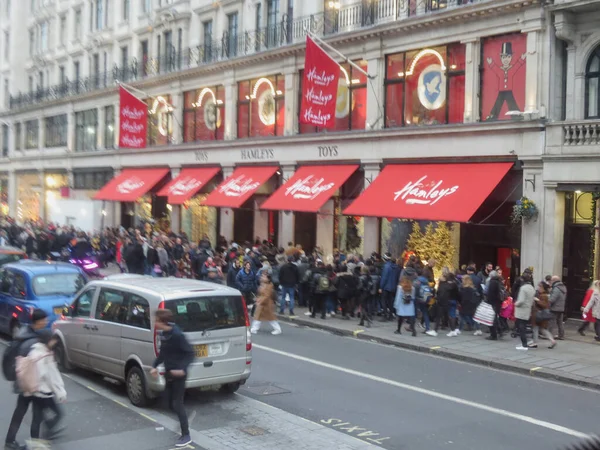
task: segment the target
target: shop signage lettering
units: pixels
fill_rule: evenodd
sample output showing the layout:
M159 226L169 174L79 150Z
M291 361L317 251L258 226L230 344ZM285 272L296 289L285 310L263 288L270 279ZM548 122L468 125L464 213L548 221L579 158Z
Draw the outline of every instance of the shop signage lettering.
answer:
M309 175L308 177L298 180L292 185L286 189L286 196L290 195L295 199L312 200L318 197L322 193L331 190L335 185L335 183L329 183L325 184L324 178L313 179L313 175Z
M337 157L339 154L337 145L334 145L330 146L318 146L318 155L320 158L324 158Z
M125 180L119 184L116 188L117 192L124 194L128 194L137 190L144 186L144 181L136 177L132 177Z
M208 162L208 152L206 151L195 151L195 158L196 162Z
M445 197L449 196L458 191L459 187L458 185L442 188L444 181L442 180L429 182L426 186L425 183L427 176L425 175L415 182L408 182L405 187L394 193L394 201L400 199L409 205L415 204L420 205L434 205Z
M243 174L235 178L232 178L229 180L219 188L219 192L223 194L228 197L241 197L250 192L255 190L259 188L261 183L255 181L251 178L246 178Z
M120 127L119 147L126 148L138 149L146 147L147 121L147 105L122 87L120 89Z
M270 148L258 148L256 149L247 149L241 150L241 160L271 160L275 158L274 149Z
M169 194L176 196L181 196L185 195L193 190L199 189L202 184L202 182L193 177L187 177L187 178L179 180L169 188Z

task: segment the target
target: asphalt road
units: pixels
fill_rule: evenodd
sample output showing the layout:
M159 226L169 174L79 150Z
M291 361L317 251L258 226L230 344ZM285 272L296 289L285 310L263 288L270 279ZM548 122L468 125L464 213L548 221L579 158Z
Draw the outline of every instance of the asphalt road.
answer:
M390 450L466 448L483 448L490 450L513 448L536 450L558 449L577 440L579 435L598 432L597 412L600 401L600 393L575 387L518 375L331 334L321 331L282 324L284 333L278 337L267 334L268 325L254 338L253 375L241 393L281 409Z

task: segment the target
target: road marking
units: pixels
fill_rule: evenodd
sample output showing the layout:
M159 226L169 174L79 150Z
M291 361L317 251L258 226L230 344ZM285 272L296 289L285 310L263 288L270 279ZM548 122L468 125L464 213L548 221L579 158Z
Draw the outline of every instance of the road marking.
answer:
M340 419L332 418L328 419L324 419L320 420L320 424L329 425L337 430L341 430L345 431L350 435L355 436L370 443L374 443L378 445L382 445L382 442L391 439L390 437L381 437L380 433L368 430L368 429L352 425L350 422L345 422ZM352 435L353 431L357 433L356 435Z
M430 347L430 351L433 351L438 350L442 347L440 346L433 346L435 347Z
M361 330L363 329L359 330L355 330L353 333L354 337L356 337L359 335L357 334L364 333L365 330Z
M431 391L418 387L370 374L338 366L321 361L290 353L257 344L253 344L254 348L266 351L329 369L367 379L432 397L470 407L525 422L571 436L579 438L587 438L589 435L566 427L531 417L456 397L449 395Z
M542 367L534 367L530 369L530 373L532 373L542 369Z

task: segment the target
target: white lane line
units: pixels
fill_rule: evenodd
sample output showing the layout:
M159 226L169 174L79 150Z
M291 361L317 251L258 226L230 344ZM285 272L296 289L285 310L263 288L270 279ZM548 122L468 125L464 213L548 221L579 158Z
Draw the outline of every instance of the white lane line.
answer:
M253 343L253 348L263 350L283 356L347 374L356 376L425 395L492 413L525 422L561 433L579 438L585 438L590 435L566 427L505 410L498 408L436 392L374 375L338 366L321 361L290 353Z

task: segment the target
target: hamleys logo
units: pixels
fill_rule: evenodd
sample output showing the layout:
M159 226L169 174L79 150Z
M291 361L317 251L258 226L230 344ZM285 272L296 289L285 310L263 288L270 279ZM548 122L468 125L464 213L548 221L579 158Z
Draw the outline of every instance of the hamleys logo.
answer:
M415 182L408 182L405 187L394 193L394 201L400 199L404 200L406 204L430 205L430 206L435 204L444 198L454 194L459 189L458 185L450 187L442 187L444 182L443 180L437 181L426 182L427 174Z
M246 194L259 188L261 183L255 181L251 178L247 178L243 175L241 175L236 178L232 178L219 188L219 192L229 197L240 197Z
M315 178L312 174L302 179L297 180L294 184L287 188L285 194L286 196L290 195L295 199L299 199L312 200L319 196L322 193L331 190L335 185L335 183L331 183L325 184L324 178Z
M123 181L116 187L116 191L122 194L128 194L137 190L143 187L145 183L139 178L134 176Z
M175 183L169 188L169 194L176 196L181 196L185 195L194 190L198 189L202 186L202 182L193 177L186 177L186 178L179 180Z

